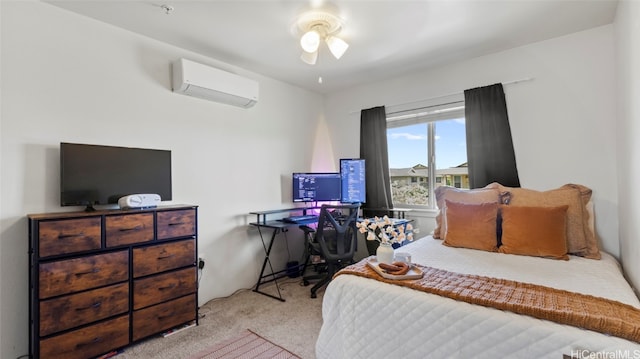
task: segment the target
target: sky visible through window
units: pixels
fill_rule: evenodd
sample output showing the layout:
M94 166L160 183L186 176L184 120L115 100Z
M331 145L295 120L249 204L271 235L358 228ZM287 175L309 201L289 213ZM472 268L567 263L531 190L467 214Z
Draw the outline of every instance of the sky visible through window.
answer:
M418 164L422 164L426 166L428 164L427 153L427 123L423 123L408 126L388 129L387 134L388 143L389 163L390 168L405 168L412 167ZM451 120L441 121L436 122L436 164L437 169L455 167L467 161L465 130L464 118Z

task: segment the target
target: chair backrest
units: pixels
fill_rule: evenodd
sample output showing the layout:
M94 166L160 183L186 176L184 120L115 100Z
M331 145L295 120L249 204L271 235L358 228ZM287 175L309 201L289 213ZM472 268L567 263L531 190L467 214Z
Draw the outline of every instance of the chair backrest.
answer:
M318 221L318 225L315 239L319 243L322 254L325 259L332 262L343 260L352 259L355 253L357 241L357 233L356 222L359 212L360 204L349 204L347 205L322 205Z

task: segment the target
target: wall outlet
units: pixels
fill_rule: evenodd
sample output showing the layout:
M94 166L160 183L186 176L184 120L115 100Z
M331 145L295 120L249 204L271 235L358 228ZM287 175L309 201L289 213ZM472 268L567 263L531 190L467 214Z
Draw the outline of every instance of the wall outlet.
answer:
M201 270L204 268L205 264L205 259L203 257L199 257L198 260L198 269Z

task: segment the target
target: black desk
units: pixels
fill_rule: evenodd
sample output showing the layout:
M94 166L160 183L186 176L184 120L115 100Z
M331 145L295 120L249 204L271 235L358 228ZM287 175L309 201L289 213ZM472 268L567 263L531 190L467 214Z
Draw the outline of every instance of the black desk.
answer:
M320 207L302 207L298 208L291 208L265 211L251 212L249 213L257 216L256 222L251 222L250 225L257 227L265 252L265 256L261 270L260 275L253 291L284 302L285 300L282 296L279 288L277 284L277 280L287 275L287 271L292 269L288 268L275 272L270 259L271 250L275 239L278 234L285 232L288 228L301 226L307 224L317 223L317 218L311 220L294 223L277 220L269 219L268 216L298 213L302 215L312 214L312 210L319 210ZM277 292L277 296L261 291L259 286L274 281ZM297 268L293 268L304 273L308 261L304 259L304 263L299 263ZM264 236L263 231L271 231L267 244ZM271 274L264 274L268 263Z
M249 224L257 228L265 251L265 255L260 274L253 291L284 302L285 300L282 296L279 288L277 284L277 280L286 276L288 271L297 270L304 274L308 260L306 257L298 264L297 268L286 268L282 270L274 272L273 266L270 260L270 255L276 236L281 233L286 232L288 228L297 227L308 224L313 224L317 223L317 218L311 220L293 223L271 218L277 217L288 216L293 214L300 215L314 214L319 211L321 207L298 207L294 208L289 208L264 211L251 212L249 213L256 216L256 221ZM404 212L410 210L404 209L396 209L396 211L401 211L401 218L392 218L394 227L404 226L406 231L406 225L414 220L404 218ZM275 282L277 295L273 295L260 290L260 286L271 282ZM394 249L410 242L408 240L402 243L394 245ZM268 264L271 274L264 274ZM267 235L264 231L271 232Z

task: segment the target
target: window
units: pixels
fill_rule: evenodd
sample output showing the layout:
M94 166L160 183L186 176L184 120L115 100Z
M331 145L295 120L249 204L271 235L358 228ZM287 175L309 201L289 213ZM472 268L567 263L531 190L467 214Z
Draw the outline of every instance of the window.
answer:
M457 175L455 175L454 178L454 187L459 188L461 188L461 176Z
M394 206L414 208L436 208L433 189L441 185L450 185L459 188L469 188L466 147L466 138L464 118L464 104L461 100L447 104L406 111L392 112L387 115L387 136L390 173Z

